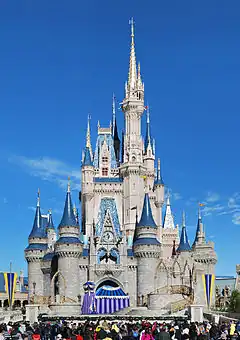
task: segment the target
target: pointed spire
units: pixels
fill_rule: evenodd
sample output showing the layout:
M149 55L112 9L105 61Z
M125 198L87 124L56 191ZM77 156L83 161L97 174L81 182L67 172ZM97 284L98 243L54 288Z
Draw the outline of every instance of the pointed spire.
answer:
M163 228L168 229L173 229L175 228L174 223L173 214L172 216L170 201L170 194L168 191L166 205L166 210L164 220Z
M33 225L32 230L29 236L29 238L44 238L46 237L44 229L42 227L42 220L40 208L40 191L38 188L37 196L37 200L35 216Z
M153 154L153 146L150 130L150 112L149 105L147 105L146 110L147 108L146 119L146 133L144 146L145 148L145 153L147 153L147 149L150 145L150 147L152 151Z
M52 217L52 211L53 210L49 209L49 218L47 226L47 229L55 229L54 226L53 220Z
M74 213L73 208L71 197L70 186L70 178L68 178L68 182L67 191L65 202L64 210L61 222L60 221L59 227L70 226L78 226Z
M182 219L182 230L181 234L180 241L177 251L178 252L190 251L191 249L188 239L185 221L185 212L183 212Z
M128 90L129 92L134 89L135 89L137 80L136 60L135 50L134 35L134 21L132 17L131 19L129 22L129 23L131 26L131 41L130 60L129 64L128 83Z
M88 118L87 127L86 142L86 148L89 148L90 154L92 159L92 153L91 138L90 123L90 122L91 117L89 113Z
M138 227L148 227L157 228L157 226L155 222L153 217L152 212L149 196L146 192L144 199L144 201L141 218L139 224L138 222Z
M205 242L205 234L204 234L202 218L201 213L201 206L203 206L203 205L199 203L198 212L198 219L196 232L195 239L193 245L200 244L206 243Z
M115 127L116 117L116 104L115 100L116 100L114 93L113 92L112 101L112 135L114 136Z
M157 176L155 181L155 185L163 185L164 183L161 176L161 167L160 158L158 158L157 169Z

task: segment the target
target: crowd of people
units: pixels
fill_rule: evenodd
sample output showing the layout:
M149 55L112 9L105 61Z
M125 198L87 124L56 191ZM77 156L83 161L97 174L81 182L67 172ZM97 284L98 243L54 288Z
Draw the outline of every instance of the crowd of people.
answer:
M221 325L211 324L208 322L200 323L191 323L187 321L182 322L162 323L156 322L152 323L147 321L139 322L122 322L109 322L106 320L101 320L94 322L89 320L80 323L68 322L50 322L38 323L31 325L29 323L0 325L0 340L77 340L175 340L219 340L240 340L240 322L221 323Z

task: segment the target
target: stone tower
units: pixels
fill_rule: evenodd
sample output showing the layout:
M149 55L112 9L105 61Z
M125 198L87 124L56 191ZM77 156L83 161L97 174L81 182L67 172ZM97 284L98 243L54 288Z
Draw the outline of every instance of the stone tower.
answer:
M195 279L196 285L195 291L196 289L197 302L204 304L206 303L205 299L205 295L202 282L202 275L210 274L211 275L215 275L215 266L217 262L217 257L214 248L214 242L206 242L205 234L203 226L202 218L200 208L199 209L198 214L198 218L196 234L195 239L192 246L193 256L196 267L196 275ZM212 298L212 306L215 302L215 296L213 293ZM213 291L215 291L215 285L214 283Z
M136 207L138 212L141 212L142 204L142 200L144 193L144 176L146 176L146 168L143 163L143 142L141 132L141 118L145 108L144 105L144 84L142 83L140 69L140 63L137 72L134 39L134 24L132 19L131 24L131 45L129 69L128 76L128 80L125 86L125 97L123 101L122 108L125 118L124 152L124 158L123 163L121 166L121 174L123 177L124 205L123 209L124 213L123 217L127 235L133 235L135 227L135 213L132 209Z
M145 194L144 201L141 218L136 227L134 240L133 245L134 253L137 258L138 268L137 293L139 299L146 297L148 293L154 290L154 280L152 279L153 273L155 273L160 256L161 252L161 248L160 243L157 238L157 226L153 218L149 196L148 194ZM146 303L146 301L142 301L142 304Z
M80 240L80 229L73 211L73 207L71 198L70 187L70 183L68 183L68 187L66 197L63 215L60 223L58 227L59 237L56 243L55 248L55 252L58 258L59 284L59 295L69 300L69 302L78 303L79 287L80 278L79 265L79 259L82 253L83 246Z
M33 297L39 296L44 296L43 279L43 274L41 270L41 262L47 250L48 245L48 241L45 229L45 224L46 220L42 218L40 208L40 193L38 190L37 204L35 216L33 225L32 230L28 238L28 246L25 250L25 257L27 261L28 265L28 277L29 295L30 301Z

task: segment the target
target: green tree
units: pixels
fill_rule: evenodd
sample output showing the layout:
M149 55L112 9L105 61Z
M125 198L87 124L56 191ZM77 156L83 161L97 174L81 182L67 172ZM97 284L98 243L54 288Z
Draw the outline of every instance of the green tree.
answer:
M236 290L233 290L231 295L229 304L229 308L228 308L230 312L234 312L239 313L240 311L240 291Z

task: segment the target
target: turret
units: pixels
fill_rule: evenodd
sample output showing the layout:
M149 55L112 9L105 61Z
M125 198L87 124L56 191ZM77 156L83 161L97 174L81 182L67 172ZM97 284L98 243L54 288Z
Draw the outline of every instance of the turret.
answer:
M215 298L215 294L210 292L215 292L215 284L214 280L215 270L215 266L217 262L217 257L214 248L214 242L206 242L205 235L203 228L203 223L200 208L201 205L199 205L197 227L195 239L192 246L192 251L196 269L195 279L196 283L195 291L199 299L198 303L201 304L206 305L206 307L211 307L211 305L214 305ZM208 303L205 298L205 294L208 294L209 298ZM209 284L209 283L210 279L213 282L211 290ZM206 280L206 284L204 287L204 280Z
M189 242L186 227L185 218L185 214L183 211L182 220L182 228L180 240L179 247L178 245L177 251L178 253L187 252L191 251L191 248Z
M203 226L201 214L200 207L199 208L198 213L198 217L197 228L195 238L193 245L194 246L202 244L204 244L206 243L205 234L203 228Z
M53 221L52 215L52 211L50 210L49 209L48 223L46 229L48 241L48 248L52 251L54 250L54 246L56 241L56 233Z
M166 204L166 209L164 217L163 228L161 228L161 236L162 248L163 256L169 258L172 256L172 246L174 240L177 247L179 243L179 235L178 226L174 226L174 220L173 215L171 209L170 199L170 195L169 192L167 197Z
M29 297L32 302L34 296L43 296L43 275L41 269L41 261L47 250L48 244L47 236L46 231L43 226L41 213L40 208L40 192L38 191L36 212L32 229L28 239L28 245L25 251L25 257L28 263L28 275Z
M152 191L154 186L155 174L154 164L155 160L155 151L154 142L151 136L150 127L150 117L149 106L147 106L147 113L146 128L146 132L144 144L144 152L143 161L144 165L146 168L146 179L145 184L150 192L151 191Z
M90 127L90 117L88 117L88 123L86 141L86 145L85 149L83 153L82 166L81 171L82 169L81 178L81 193L82 215L82 230L84 234L86 233L88 226L87 228L86 213L86 209L88 209L90 204L89 203L92 197L93 197L94 183L94 173L93 154L91 153L92 147L91 148Z
M154 184L154 190L156 197L155 206L156 204L157 212L157 225L158 225L160 229L159 229L161 232L162 222L162 207L164 203L164 182L163 182L161 174L160 159L158 159L157 166L156 176ZM160 240L161 238L161 234L159 234Z
M136 227L134 242L133 244L134 254L137 258L138 264L138 278L137 282L138 296L145 296L154 289L154 280L149 280L149 279L155 271L159 260L161 247L160 243L157 238L157 226L153 218L149 195L145 194L141 217L139 222Z
M65 202L64 210L62 218L58 228L59 234L59 238L56 243L55 248L56 255L58 256L58 269L61 274L61 280L59 283L59 292L60 296L65 296L65 298L69 299L73 302L78 302L79 287L78 284L80 280L79 273L79 259L82 253L82 249L83 247L80 241L80 229L75 217L71 198L70 185L70 179L69 179L67 192Z

